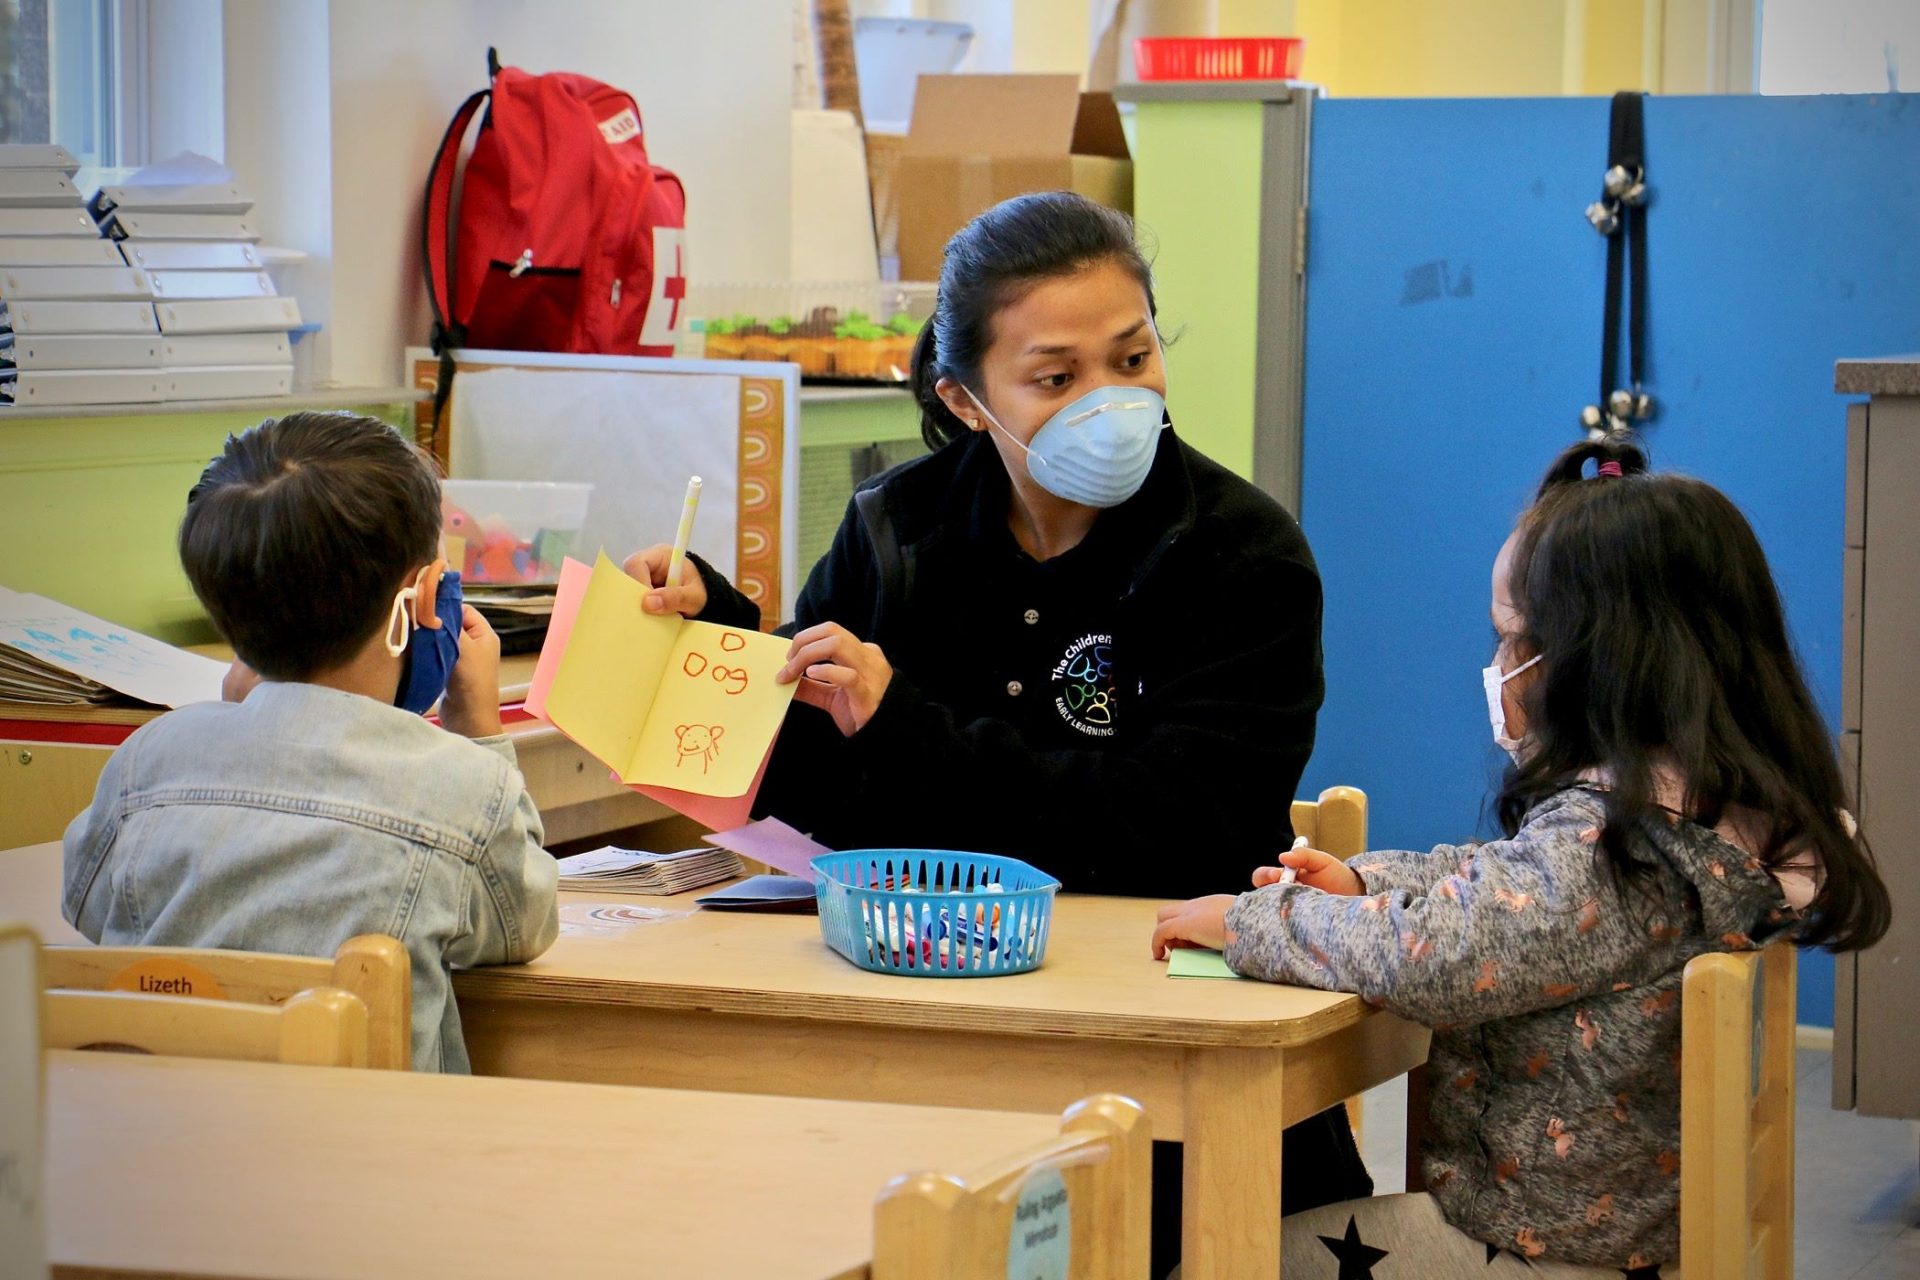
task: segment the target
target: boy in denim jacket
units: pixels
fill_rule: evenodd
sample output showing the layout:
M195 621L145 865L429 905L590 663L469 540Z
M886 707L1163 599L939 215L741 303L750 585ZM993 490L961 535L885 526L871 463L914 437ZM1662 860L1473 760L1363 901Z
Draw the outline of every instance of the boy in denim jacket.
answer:
M230 437L190 494L178 545L191 586L238 657L223 702L190 705L149 722L112 755L91 805L66 830L63 913L85 936L104 944L209 947L328 956L350 936L376 932L400 939L412 956L412 1057L415 1069L465 1072L470 1068L449 979L451 967L529 961L557 937L556 868L498 713L499 640L473 607L458 604L457 574L441 582L439 484L424 455L383 422L350 414L300 412ZM442 694L441 728L421 716Z

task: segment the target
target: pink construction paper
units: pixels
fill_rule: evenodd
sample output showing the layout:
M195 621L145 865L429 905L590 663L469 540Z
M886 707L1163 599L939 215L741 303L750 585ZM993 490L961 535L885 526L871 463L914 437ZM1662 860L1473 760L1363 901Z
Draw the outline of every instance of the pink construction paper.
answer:
M529 715L546 720L545 702L556 674L592 574L591 566L567 557L563 563L553 611L550 618L547 634L523 704Z
M593 571L591 566L568 557L563 564L547 634L523 703L528 714L546 721L546 700L570 637ZM715 797L669 788L630 783L631 788L719 832L742 826L750 821L752 804L761 785L775 744L771 743L747 792L737 797Z
M707 838L708 843L756 860L811 882L818 879L809 864L811 858L832 851L776 818L768 818L729 830L717 830Z
M656 800L702 824L712 831L725 831L749 823L753 802L761 785L778 737L777 733L747 791L738 797L715 797L669 788L629 783L631 789Z

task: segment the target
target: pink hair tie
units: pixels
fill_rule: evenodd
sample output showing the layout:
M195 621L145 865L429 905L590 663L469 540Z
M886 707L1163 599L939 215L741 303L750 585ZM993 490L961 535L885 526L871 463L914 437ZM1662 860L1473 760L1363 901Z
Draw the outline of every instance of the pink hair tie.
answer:
M1611 477L1618 478L1623 476L1623 469L1618 461L1608 460L1599 465L1596 472L1596 478L1605 477Z

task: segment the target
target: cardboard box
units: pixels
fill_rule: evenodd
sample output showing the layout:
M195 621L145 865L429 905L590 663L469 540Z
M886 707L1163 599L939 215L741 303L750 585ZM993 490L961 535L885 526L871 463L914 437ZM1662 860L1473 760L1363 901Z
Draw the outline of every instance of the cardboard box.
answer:
M1127 213L1132 209L1132 168L1118 113L1110 94L1081 94L1072 75L928 75L919 78L910 127L896 166L893 185L898 197L900 275L903 280L937 280L945 242L976 214L1005 199L1027 192L1067 189Z
M877 250L884 278L888 278L890 263L893 269L892 278L902 278L897 270L899 259L899 203L896 169L906 138L904 134L876 132L870 129L865 134L867 163Z

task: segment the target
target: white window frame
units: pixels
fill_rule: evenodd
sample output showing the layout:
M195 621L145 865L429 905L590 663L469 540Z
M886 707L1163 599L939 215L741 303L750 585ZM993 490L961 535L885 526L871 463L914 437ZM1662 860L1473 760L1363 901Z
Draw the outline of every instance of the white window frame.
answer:
M151 19L151 0L108 0L107 113L113 146L112 164L117 167L138 167L152 160L148 150L149 124L147 109L152 73L150 64L148 31Z

